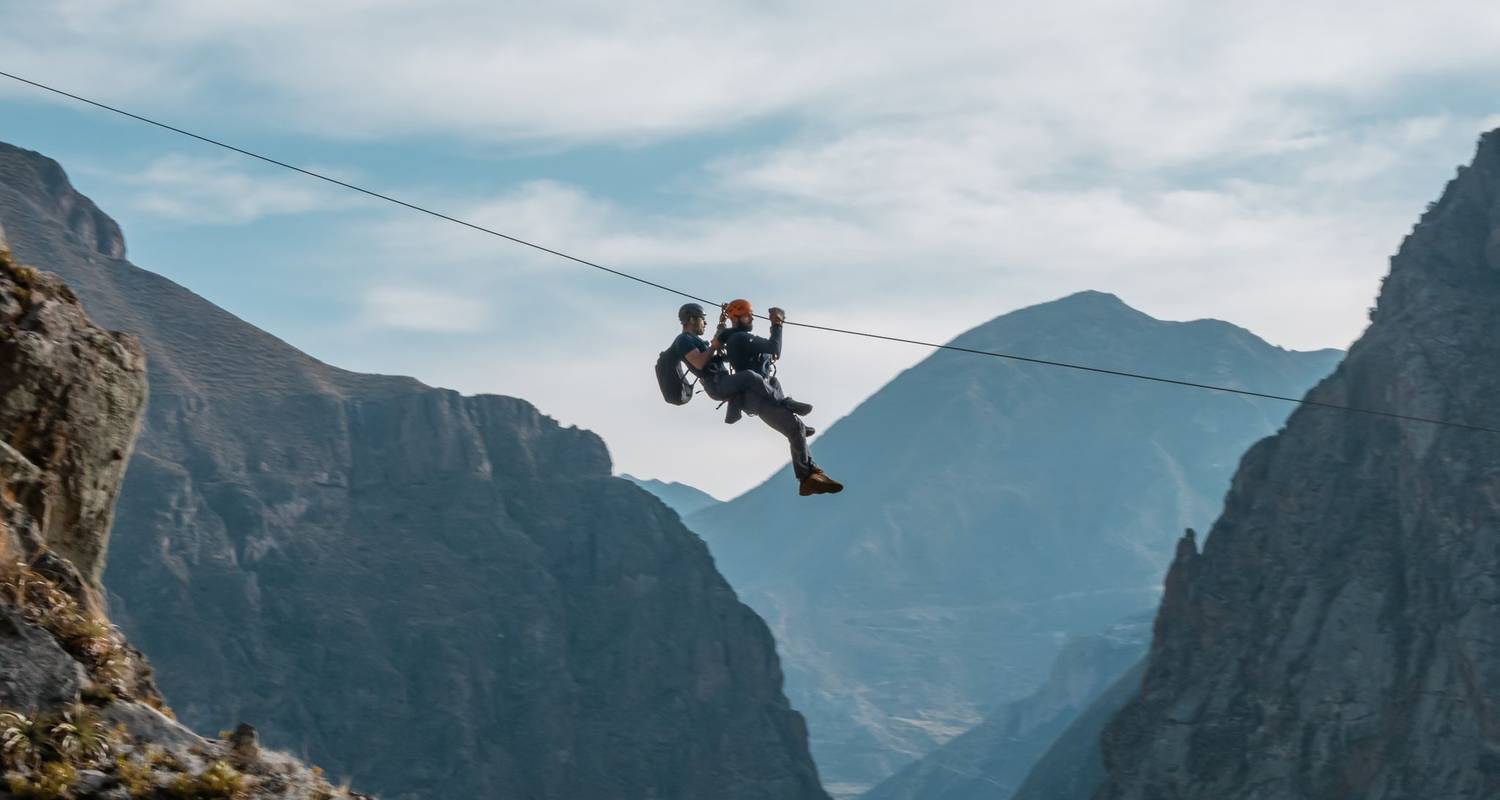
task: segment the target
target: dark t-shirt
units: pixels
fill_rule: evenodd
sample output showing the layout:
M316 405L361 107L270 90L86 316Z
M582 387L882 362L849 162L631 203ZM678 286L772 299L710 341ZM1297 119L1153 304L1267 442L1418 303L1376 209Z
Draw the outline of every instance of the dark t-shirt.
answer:
M692 373L702 379L712 375L716 375L724 371L722 358L712 358L702 370L693 367L691 363L687 362L686 357L690 352L710 351L709 342L694 334L684 331L674 340L671 350L675 357L682 361Z

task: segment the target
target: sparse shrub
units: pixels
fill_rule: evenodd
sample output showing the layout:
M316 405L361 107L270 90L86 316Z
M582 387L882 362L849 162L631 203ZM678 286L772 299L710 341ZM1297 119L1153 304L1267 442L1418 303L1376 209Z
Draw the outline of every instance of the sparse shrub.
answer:
M0 585L19 607L27 620L49 631L68 652L83 663L96 681L108 685L118 694L128 694L127 679L132 671L130 658L122 635L116 627L87 613L72 596L21 561L0 570Z
M49 731L45 720L16 711L8 710L0 712L0 750L5 766L14 770L33 770L39 767L49 751Z
M216 761L199 775L182 774L177 776L168 787L172 796L184 800L230 800L243 797L247 781L246 777L223 761Z
M5 564L0 570L0 586L4 587L12 603L23 608L29 605L28 597L31 583L35 581L44 581L45 579L35 573L25 562L18 561Z
M62 719L53 725L51 737L59 754L79 767L94 767L108 762L111 754L112 739L111 731L104 726L92 710L80 704L62 714Z
M157 767L180 771L182 768L180 762L169 752L159 745L152 744L145 747L143 756L145 763L153 767Z
M12 795L29 800L53 800L72 797L71 788L78 776L78 769L102 766L111 757L112 736L88 707L76 705L62 712L27 714L13 710L0 711L0 753L7 769L6 784Z
M146 798L152 796L156 790L156 785L153 771L150 765L143 760L139 761L126 755L121 755L116 758L114 774L132 798Z
M43 764L36 772L28 774L10 773L6 776L7 786L12 794L24 800L63 800L72 797L71 788L78 778L76 768L65 762L49 761Z
M32 288L35 283L36 271L32 268L15 264L8 251L0 249L0 269L4 270L10 274L15 285L12 293L23 307L31 305L32 301Z

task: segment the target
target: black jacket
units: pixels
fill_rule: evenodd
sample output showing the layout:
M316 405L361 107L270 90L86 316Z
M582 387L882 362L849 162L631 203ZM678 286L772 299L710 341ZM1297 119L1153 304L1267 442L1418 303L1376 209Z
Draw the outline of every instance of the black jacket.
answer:
M735 371L752 370L769 377L771 371L771 360L781 355L783 325L772 325L769 339L760 337L748 330L737 328L730 328L722 338L725 344L727 359Z

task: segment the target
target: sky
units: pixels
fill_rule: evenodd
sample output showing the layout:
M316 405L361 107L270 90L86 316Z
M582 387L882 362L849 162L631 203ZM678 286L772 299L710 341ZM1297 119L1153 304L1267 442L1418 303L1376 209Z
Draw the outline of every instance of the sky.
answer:
M1390 255L1485 131L1500 126L1500 3L1217 2L694 2L262 2L231 4L144 0L0 0L0 68L702 296L784 306L788 319L942 342L999 314L1087 289L1107 291L1159 319L1224 318L1289 349L1345 348L1362 330ZM677 297L0 79L0 139L59 159L79 188L122 224L131 258L319 358L347 369L414 376L434 386L522 396L562 422L600 432L621 472L694 484L725 499L755 486L787 461L784 440L751 419L731 427L703 396L683 409L662 403L648 366L676 333ZM791 394L818 406L808 422L824 428L928 353L920 348L790 328L780 373Z

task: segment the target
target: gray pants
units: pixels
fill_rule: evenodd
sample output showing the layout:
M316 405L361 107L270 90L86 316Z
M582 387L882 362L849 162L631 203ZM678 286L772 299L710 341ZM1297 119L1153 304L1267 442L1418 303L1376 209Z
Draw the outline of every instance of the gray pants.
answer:
M752 370L744 370L730 376L726 376L716 381L709 396L715 399L726 398L739 401L744 412L759 417L765 424L788 438L794 474L800 482L818 469L811 456L802 420L783 405L784 396L778 382L774 384Z

